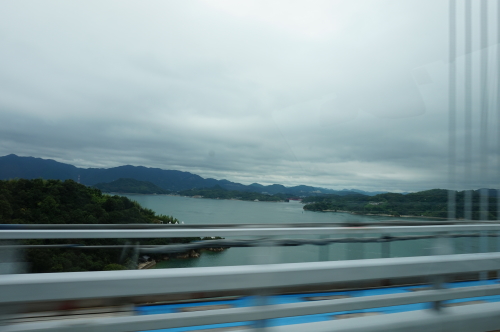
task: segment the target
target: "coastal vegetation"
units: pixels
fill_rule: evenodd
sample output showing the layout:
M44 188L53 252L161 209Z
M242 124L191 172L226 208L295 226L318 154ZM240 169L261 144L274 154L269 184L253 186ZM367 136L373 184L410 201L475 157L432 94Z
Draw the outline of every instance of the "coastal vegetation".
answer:
M433 189L409 194L387 193L370 196L359 194L353 194L344 196L334 195L328 195L304 198L302 203L306 203L303 210L316 211L327 211L348 212L360 214L374 214L398 216L417 216L443 218L447 218L448 190L440 189ZM472 197L472 208L471 206L472 219L476 220L480 219L480 193L478 189L477 191L471 191ZM490 190L489 207L488 219L493 220L497 220L497 200L495 191ZM456 218L464 218L464 211L465 191L456 192Z
M130 224L167 223L176 224L180 222L172 216L154 214L152 210L141 207L138 203L121 196L113 196L104 194L98 189L84 186L73 181L47 180L38 179L32 180L19 179L15 180L0 181L0 224ZM121 249L95 249L91 250L69 249L28 249L25 254L32 272L53 272L96 271L132 267L136 263L131 260L132 253L127 257L121 258ZM123 245L129 242L125 239L71 239L69 240L24 240L22 244L34 245L59 244L106 245ZM179 238L177 239L149 239L141 240L141 244L148 245L164 245L172 243L187 243L200 238Z
M251 201L259 201L274 202L287 201L287 195L280 193L272 195L253 192L249 192L233 190L228 190L217 185L211 188L192 189L180 191L178 195L185 196L201 198L222 199L231 199Z
M92 186L99 189L103 192L114 193L127 193L150 194L167 194L171 192L163 189L148 181L140 181L135 179L129 178L121 178L114 181L107 183L99 183Z

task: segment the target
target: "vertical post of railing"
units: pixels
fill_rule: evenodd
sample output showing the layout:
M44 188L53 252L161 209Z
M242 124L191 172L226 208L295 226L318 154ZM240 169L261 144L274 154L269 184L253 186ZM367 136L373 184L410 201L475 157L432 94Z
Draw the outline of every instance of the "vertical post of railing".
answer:
M268 300L268 294L266 294L262 292L259 293L261 294L256 294L255 297L255 303L254 303L256 307L262 307L270 304ZM256 330L263 331L261 330L266 331L265 330L268 325L267 319L258 319L260 320L256 320L253 322L253 326Z
M346 252L345 257L346 255L346 260L354 260L355 258L355 247L356 243L351 242L347 243L346 244L345 249L346 247Z
M131 258L128 268L131 269L136 269L138 268L139 260L139 247L140 243L138 242L136 242L132 252Z
M482 231L480 234L480 252L483 253L488 252L488 231Z
M497 133L497 181L498 188L496 193L497 197L496 212L496 217L497 223L500 219L500 4L498 1L497 3L496 22L497 26L497 30L496 37L497 35L496 52L496 64L497 68L496 79L497 87L496 95L497 129L496 127ZM500 251L500 230L497 234L497 239L498 251ZM497 279L500 279L500 269L497 273Z
M364 257L364 247L363 243L357 242L351 242L347 244L347 259L350 260L363 259ZM357 238L361 238L365 236L362 234L354 234L353 236Z
M456 79L456 0L449 0L449 61L448 104L448 135L448 165L449 185L447 211L447 218L453 221L456 217L456 159Z
M436 244L434 248L434 255L449 255L454 253L453 245L452 245L450 236L447 232L444 232L437 234L436 240Z
M472 253L472 244L473 238L469 236L467 237L465 237L465 252L463 253ZM469 232L468 234L470 234Z
M452 220L456 219L456 139L456 116L457 112L456 107L456 49L457 45L456 26L456 0L449 0L449 59L448 104L448 161L449 183L447 211L447 216L448 220ZM451 239L444 233L436 238L436 243L435 254L448 254L452 252ZM433 279L433 288L440 289L444 287L444 276L435 276ZM436 310L441 310L441 301L434 301L432 307Z
M381 236L384 241L382 242L381 253L382 258L390 258L390 236L385 234Z
M365 244L363 242L359 242L361 243L358 243L359 248L359 252L358 259L364 259L365 257L365 252L364 252L366 248ZM362 238L366 236L363 234L361 234L357 237Z
M480 74L481 108L480 131L480 171L482 184L485 185L488 181L488 157L489 153L488 148L488 128L489 108L488 73L488 64L489 60L488 53L488 0L482 0L480 10L481 15L480 20L481 24L480 29L481 42L480 40L481 57L480 66L481 71ZM489 188L482 188L480 191L480 220L489 220Z
M496 235L497 235L497 252L500 252L500 231L498 231ZM500 270L499 270L495 273L497 273L497 279L499 279L500 281ZM500 9L500 6L499 7Z
M130 243L128 240L123 247L120 255L120 259L119 260L120 264L125 265L124 263L126 262L126 257L130 247Z
M480 232L480 242L479 251L482 253L488 252L488 233L487 231L484 231ZM484 271L480 273L480 280L483 281L487 280L487 271Z
M355 240L346 244L346 259L349 260L363 259L364 258L364 254L363 252L364 248L363 243L358 242ZM365 234L359 234L356 232L350 235L351 238L363 238Z
M453 248L451 244L451 240L447 233L443 232L436 237L436 244L434 248L434 255L446 255L453 254ZM441 289L445 288L445 277L441 275L431 277L432 284L434 289ZM440 310L442 305L441 301L435 301L432 305L433 309Z
M15 274L26 273L26 264L22 262L23 258L23 254L20 249L15 247L16 242L12 241L2 241L0 244L0 275L5 274ZM0 326L5 325L10 316L18 312L22 304L11 304L7 305L3 304L4 305L0 305Z
M444 289L445 287L445 277L441 275L433 277L433 281L432 285L434 289ZM432 308L437 311L440 311L442 307L442 301L435 301L433 302L432 303Z
M464 13L465 15L465 93L465 110L464 125L465 129L464 156L465 163L464 171L465 185L466 189L464 192L464 220L472 220L472 211L473 191L471 190L472 168L472 124L473 120L472 115L472 0L466 0ZM470 239L466 238L467 242Z
M257 264L270 264L273 262L274 258L271 250L267 250L267 248L272 246L272 239L275 237L268 237L262 240L257 246L258 253L255 257L254 262ZM269 305L269 290L265 289L257 289L254 294L255 300L255 306L258 307ZM268 324L268 319L260 319L253 322L253 327L257 330L261 331L265 331Z
M319 252L319 261L329 261L329 249L330 249L328 244L323 244L325 245L320 245ZM328 237L328 235L322 235L321 234L320 239L327 239Z

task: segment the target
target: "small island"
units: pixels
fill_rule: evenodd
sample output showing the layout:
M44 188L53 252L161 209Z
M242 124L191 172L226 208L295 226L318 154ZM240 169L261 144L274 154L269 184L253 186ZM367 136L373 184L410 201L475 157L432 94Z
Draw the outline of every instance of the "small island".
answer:
M360 194L351 194L343 196L335 195L310 196L303 199L303 203L307 203L302 209L310 211L335 212L344 212L358 214L403 217L447 218L448 200L448 190L442 189L433 189L424 191L406 194L394 193L387 193L371 196ZM471 209L472 219L476 220L480 219L480 190L472 191L472 205ZM464 218L464 207L465 191L459 191L455 193L456 197L456 218L460 219ZM496 190L490 190L489 201L489 208L488 220L497 220L496 202L497 200L496 194Z
M280 202L288 202L288 196L290 195L280 193L272 195L254 192L250 192L233 190L228 190L218 185L211 188L191 189L180 191L178 194L182 196L186 196L196 198L224 199L241 200L247 201Z

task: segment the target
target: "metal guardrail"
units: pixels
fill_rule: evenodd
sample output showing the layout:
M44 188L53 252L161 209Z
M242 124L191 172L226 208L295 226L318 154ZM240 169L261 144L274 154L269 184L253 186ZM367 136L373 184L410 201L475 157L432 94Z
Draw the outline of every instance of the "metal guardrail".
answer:
M134 270L120 271L86 272L5 275L0 276L0 304L79 299L154 295L159 294L189 293L231 290L272 289L277 287L322 284L350 281L359 281L420 276L432 276L495 270L500 269L500 253L484 253L480 254L445 255L342 261L234 266L177 269Z
M257 236L263 237L293 235L321 235L328 236L343 234L385 234L408 233L432 233L500 231L500 223L473 223L475 224L409 226L405 225L397 226L378 226L358 224L355 226L345 227L329 225L325 226L284 227L261 225L248 225L209 227L202 225L198 228L192 227L177 227L180 225L163 225L163 227L125 228L106 227L106 228L93 229L92 225L81 225L77 228L69 227L62 229L49 229L45 228L37 229L29 227L9 227L1 227L0 232L0 239L73 239L102 238L172 238L195 237L212 237Z
M500 253L479 253L475 254L445 255L342 261L180 269L137 270L121 271L0 275L0 307L15 307L33 303L80 300L100 298L119 299L137 296L151 296L166 294L245 290L260 293L267 293L274 288L424 276L433 278L456 274L500 270ZM426 302L438 303L451 299L495 295L500 295L500 284L456 289L436 289L414 293L319 301L311 303L299 303L213 310L205 312L192 312L143 316L132 316L13 324L0 327L0 331L72 331L115 332L135 331L236 322L264 321L268 319ZM83 227L51 229L22 228L14 229L0 229L0 239L58 238L139 238L219 236L246 236L311 235L334 236L341 234L438 233L434 236L439 241L442 236L451 236L453 232L479 232L483 236L500 231L500 224L485 223L450 225L342 227L331 226L297 227L260 227L256 226L203 228L177 227L105 229L101 227L93 229L78 229ZM308 326L287 326L286 331L338 331L396 331L405 328L405 332L425 329L430 331L429 322L434 321L448 324L455 327L454 331L474 331L500 329L499 304L490 303L460 308L448 308L436 311L391 314L391 319L376 317L355 318L344 321L304 324ZM266 331L283 331L285 327L267 327Z
M149 254L180 253L192 250L212 248L258 247L269 246L273 247L278 246L286 247L308 245L324 246L333 244L360 243L384 243L430 239L439 239L446 238L450 239L467 238L500 238L500 234L462 233L453 233L453 234L394 236L385 235L378 237L372 237L328 238L323 237L319 239L273 239L263 238L240 240L217 239L196 241L185 244L155 245L140 245L136 247L140 253ZM119 245L85 245L74 243L74 244L20 245L5 245L0 247L0 250L5 249L48 249L52 248L71 249L127 249L131 247L131 244Z
M163 246L135 246L136 253L149 254L180 253L203 248L253 247L274 246L289 246L312 245L322 246L338 243L383 243L382 257L389 257L390 249L389 242L428 239L436 239L440 241L445 238L481 238L481 248L485 248L487 238L500 238L500 223L491 222L435 221L429 222L405 222L388 222L380 224L349 223L339 224L280 224L276 225L262 224L197 225L161 224L143 224L101 225L91 224L57 225L0 225L0 239L16 240L31 239L60 239L121 238L133 239L150 238L214 237L222 235L232 237L238 236L255 237L254 239L218 239L192 242L185 244L174 244ZM66 244L36 245L10 245L11 249L65 248L70 249L128 249L131 245L89 246L77 244ZM310 236L319 235L320 239L282 238L287 235L295 236L300 234ZM324 251L320 254L320 260L324 260L327 255ZM376 236L372 237L363 237L367 233ZM351 237L338 237L343 234L351 235ZM416 233L420 235L407 235Z
M483 254L445 255L421 257L378 259L347 261L281 264L229 267L126 271L10 275L0 276L0 305L11 305L42 301L71 300L108 297L122 298L130 296L190 292L208 292L218 290L271 289L276 287L319 284L346 281L356 281L415 276L432 276L500 269L500 253L485 253ZM500 285L446 289L425 291L414 293L320 301L316 303L300 303L240 309L223 309L199 313L182 313L141 316L75 320L71 322L48 322L15 324L4 331L55 331L67 329L73 331L131 331L247 321L332 312L342 310L354 310L394 305L438 301L467 297L494 295L500 295Z

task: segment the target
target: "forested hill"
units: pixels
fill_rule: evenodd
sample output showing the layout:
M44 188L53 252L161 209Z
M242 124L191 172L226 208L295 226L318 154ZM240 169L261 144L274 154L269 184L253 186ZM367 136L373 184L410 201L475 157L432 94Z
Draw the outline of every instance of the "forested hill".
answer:
M132 201L125 197L105 195L98 189L86 187L71 180L66 181L37 179L33 180L20 180L0 181L0 224L108 224L137 223L178 223L177 219L164 215L156 215L152 210L143 208L136 202ZM27 251L27 259L31 264L31 272L93 271L124 268L129 264L125 261L120 261L120 250L113 249L109 250L47 249L32 249ZM30 240L23 242L29 244L70 244L74 243L92 245L104 245L124 244L126 240L114 239L98 239L78 240ZM163 245L171 242L185 242L193 239L158 239L154 240L142 240L140 244L156 244Z
M93 186L94 187L104 192L119 193L128 193L151 194L167 194L171 192L157 186L150 182L146 181L141 181L133 179L127 178L120 178L120 179L113 181L109 183L99 183Z
M4 224L85 224L142 223L149 223L163 221L172 222L176 220L172 217L155 214L152 210L143 208L137 203L125 197L104 195L100 190L87 187L70 180L65 181L53 180L22 180L0 181L0 221Z
M396 193L388 193L371 196L356 194L344 196L330 195L303 198L303 203L307 203L304 207L305 210L316 211L342 211L364 214L383 214L395 216L421 216L428 217L447 218L448 190L438 189L433 189L404 195ZM489 220L496 220L497 216L497 205L496 190L490 189L489 208ZM480 217L480 191L473 191L472 200L472 218L478 220ZM457 218L464 218L464 192L456 192L456 214Z

